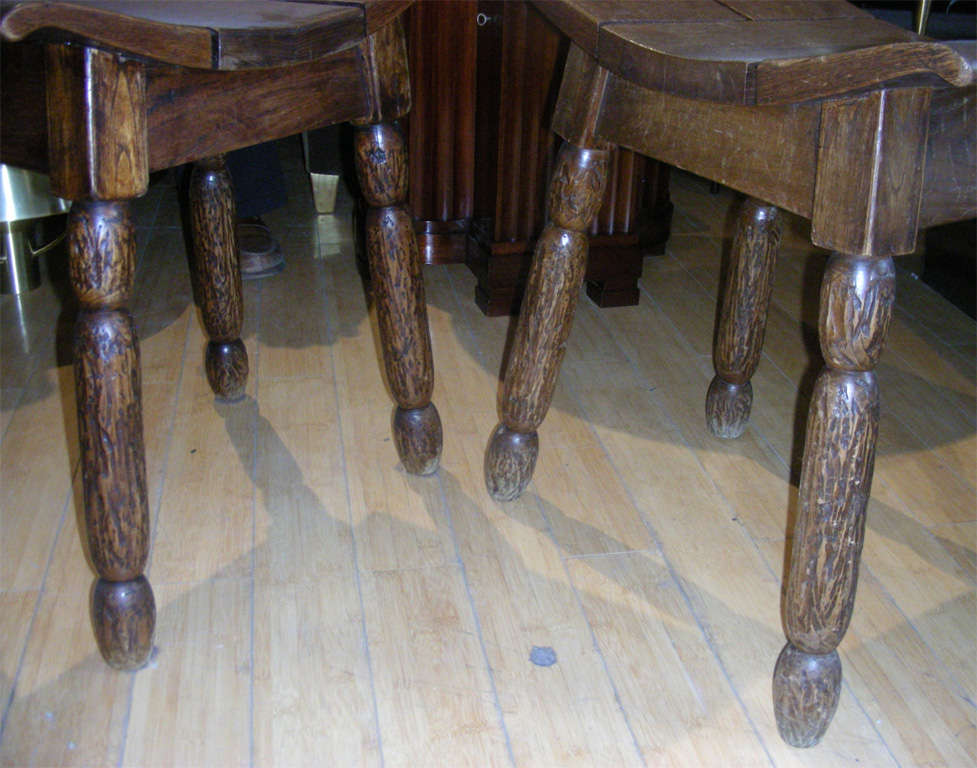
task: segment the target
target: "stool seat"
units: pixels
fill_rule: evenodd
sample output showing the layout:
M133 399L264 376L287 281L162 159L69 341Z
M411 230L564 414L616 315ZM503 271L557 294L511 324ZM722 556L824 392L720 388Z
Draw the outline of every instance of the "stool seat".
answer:
M842 0L771 2L767 0L686 0L679 2L608 2L604 0L544 0L537 5L550 20L604 68L636 84L668 93L731 104L783 104L842 94L884 83L892 85L912 79L912 84L964 86L974 82L974 43L949 44L930 41L884 22Z
M244 2L201 2L193 0L169 0L165 2L122 0L96 0L88 2L4 2L0 32L5 40L19 40L44 30L53 39L85 42L174 65L206 69L229 70L270 67L309 62L355 44L384 25L411 4L411 0L353 0L349 2L270 0L248 0Z

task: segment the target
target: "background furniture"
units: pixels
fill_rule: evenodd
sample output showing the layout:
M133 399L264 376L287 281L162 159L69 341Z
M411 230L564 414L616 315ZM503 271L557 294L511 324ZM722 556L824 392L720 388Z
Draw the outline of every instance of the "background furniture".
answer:
M5 7L0 30L4 41L30 40L3 46L3 160L49 172L53 193L73 201L68 227L71 283L79 306L74 345L76 393L88 548L98 576L92 594L92 619L99 648L110 665L128 670L143 665L150 653L155 622L154 594L143 574L149 547L138 342L127 306L135 275L135 244L128 202L146 192L150 171L197 160L190 184L195 290L208 337L205 372L216 396L232 402L244 398L249 358L240 337L243 315L231 187L222 152L338 121L353 121L356 169L367 204L366 235L384 366L395 400L394 441L406 470L424 475L437 468L442 430L432 397L433 365L416 243L406 207L407 181L405 142L392 122L410 109L406 51L398 15L410 4L404 0L322 3L263 1L216 3L21 3Z
M556 28L528 3L475 0L441 0L414 6L405 16L415 104L409 119L410 155L410 200L422 255L430 263L466 260L478 278L475 301L489 316L516 311L528 268L535 235L544 221L544 183L558 144L549 127L560 75L569 46ZM668 196L668 167L627 150L614 151L609 194L589 230L591 245L586 277L588 293L600 307L636 303L643 255L661 251L668 236L671 212Z
M780 207L811 219L813 244L832 250L821 286L819 336L825 364L811 398L784 615L788 640L774 670L774 706L781 736L795 747L817 744L834 716L841 689L841 663L836 650L852 616L878 430L879 393L874 371L886 338L895 298L894 255L913 252L919 228L974 215L977 208L977 98L974 45L930 43L841 1L771 3L757 0L614 4L591 0L540 0L539 7L573 40L555 112L554 130L567 140L554 167L549 193L549 219L539 239L501 394L502 422L492 436L485 460L486 483L497 500L516 498L530 480L538 450L538 429L550 403L579 291L587 249L586 232L605 195L613 145L626 146L750 194L739 215L714 348L715 375L706 397L706 420L716 437L737 437L745 427L753 400L750 380L759 362L774 264L780 241Z

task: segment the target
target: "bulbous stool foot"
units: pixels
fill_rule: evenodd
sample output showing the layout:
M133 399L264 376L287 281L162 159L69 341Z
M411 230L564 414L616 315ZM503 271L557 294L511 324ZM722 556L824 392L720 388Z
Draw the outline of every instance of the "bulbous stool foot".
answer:
M230 342L220 342L210 341L207 346L205 358L205 367L208 382L218 399L227 402L235 402L243 398L249 371L248 357L244 343L240 338Z
M103 657L112 668L126 671L140 668L148 661L152 647L156 615L154 596L148 580L142 576L129 581L115 582L97 578L92 594L91 613L96 642Z
M787 642L776 663L773 679L773 694L775 715L779 732L784 741L795 747L811 747L819 742L829 726L839 703L842 675L842 667L837 651L821 654L806 653Z
M418 475L430 475L438 469L442 443L442 427L438 411L432 402L422 408L410 409L395 408L393 419L393 435L398 454L403 465L408 473Z
M717 375L712 380L707 392L706 405L707 426L714 436L725 439L734 439L740 437L744 431L749 420L753 398L752 386L749 380L743 384L729 383Z
M486 452L484 469L486 486L491 496L498 501L510 501L518 497L525 489L532 477L539 449L538 432L522 433L511 430L501 423L493 433Z

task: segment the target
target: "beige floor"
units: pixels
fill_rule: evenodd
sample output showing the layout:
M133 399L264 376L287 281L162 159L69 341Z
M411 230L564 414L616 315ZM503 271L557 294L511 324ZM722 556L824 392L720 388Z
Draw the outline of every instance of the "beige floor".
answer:
M710 196L699 180L677 177L675 231L667 255L646 258L640 306L604 311L582 300L555 401L541 434L542 452L534 483L518 503L495 505L482 488L482 450L496 419L495 394L508 319L485 319L472 302L474 279L463 265L425 271L438 376L435 396L447 436L440 473L420 480L402 473L389 438L390 402L377 369L374 326L350 250L348 200L337 217L315 220L297 160L287 157L293 202L267 219L287 241L288 269L278 277L246 284L246 342L252 362L248 398L237 406L215 405L202 373L203 333L191 300L174 191L163 178L137 206L140 262L135 310L141 338L148 480L154 535L149 573L158 605L157 650L148 668L130 675L105 668L91 638L87 607L91 576L76 533L80 493L66 321L50 284L17 302L3 296L0 618L0 759L4 765L672 766L967 766L977 759L977 701L975 324L907 274L900 273L898 309L879 373L883 395L881 438L856 615L842 647L845 681L839 712L822 745L806 752L787 748L776 735L769 679L783 640L779 609L787 519L793 515L805 393L819 365L815 343L817 276L825 256L804 246L802 223L793 222L780 260L751 427L738 442L721 442L707 435L703 416L717 284L731 195ZM529 658L534 645L554 649L556 665L535 667Z

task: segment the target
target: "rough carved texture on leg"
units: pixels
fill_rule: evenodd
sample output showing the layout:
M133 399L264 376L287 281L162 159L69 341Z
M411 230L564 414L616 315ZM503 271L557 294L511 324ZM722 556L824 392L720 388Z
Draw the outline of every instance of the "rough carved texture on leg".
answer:
M778 658L774 673L773 687L778 729L783 739L792 746L809 747L817 744L835 714L840 697L842 670L840 659L836 651L823 655L804 653L787 643Z
M221 155L196 162L190 180L191 223L194 251L195 287L204 325L210 339L205 356L205 365L209 384L219 398L232 401L243 397L249 370L247 352L240 338L243 321L243 302L235 224L235 208L230 176Z
M124 304L131 292L134 269L134 237L126 202L80 203L73 205L68 226L72 286L82 306L76 322L74 346L76 393L86 528L89 550L98 575L107 582L130 582L141 577L149 551L149 527L143 437L138 344L133 322ZM131 620L144 627L146 611L153 612L150 588L147 582L141 592L149 592L148 600L124 601L107 610L105 600L93 602L93 622L102 653L110 663L126 666L124 659L146 658L151 641L151 630L143 647L114 645L114 639L125 639L113 628L130 620L123 615L130 605L134 611Z
M550 185L548 210L550 220L538 240L501 393L502 426L496 429L486 456L486 483L490 493L498 500L510 500L520 495L531 478L538 446L535 434L550 405L586 266L588 239L585 231L600 207L607 178L610 151L586 149L567 143L561 148ZM506 433L516 433L533 438L523 441Z
M731 383L716 375L712 380L707 390L706 407L707 425L713 435L725 439L734 439L742 435L749 420L753 399L752 385L750 381L740 384Z
M440 419L431 400L434 381L434 369L420 261L411 218L405 207L407 192L407 156L403 138L398 129L389 123L356 127L354 142L357 174L367 202L371 206L366 215L366 240L385 374L398 407L393 424L395 444L405 469L413 474L428 474L437 470L442 442Z
M772 287L773 271L781 239L781 215L776 207L748 197L739 212L714 348L714 363L716 374L709 388L706 404L707 425L714 436L734 439L742 434L748 421L752 404L752 389L750 381L759 363Z
M150 655L155 626L155 603L153 593L145 577L141 576L131 581L115 582L102 579L96 580L92 593L91 612L96 641L103 656L109 665L117 669L126 670L137 669L145 664Z
M410 474L425 475L435 472L438 468L440 452L443 440L442 426L438 412L432 403L428 403L425 407L414 409L395 408L393 420L393 435L398 453L405 468Z
M492 497L500 501L509 501L515 499L522 493L532 476L538 454L538 435L537 431L519 432L510 429L501 423L492 434L485 456L485 478L487 489Z
M776 711L782 735L796 746L809 746L820 740L834 712L826 709L837 695L841 674L830 665L808 664L804 657L820 658L833 652L845 634L852 615L873 470L879 418L879 392L873 369L881 353L894 302L895 276L891 258L853 258L835 255L829 261L822 284L820 319L821 346L827 365L817 379L810 407L799 492L799 509L795 528L784 615L792 667L807 669L804 675L786 674L775 676L774 685ZM821 690L834 689L831 697Z

